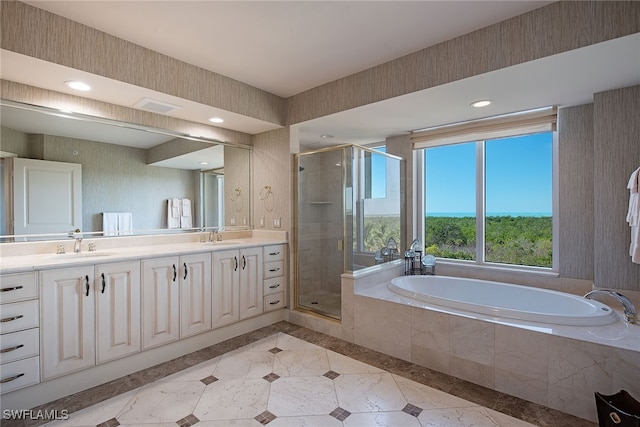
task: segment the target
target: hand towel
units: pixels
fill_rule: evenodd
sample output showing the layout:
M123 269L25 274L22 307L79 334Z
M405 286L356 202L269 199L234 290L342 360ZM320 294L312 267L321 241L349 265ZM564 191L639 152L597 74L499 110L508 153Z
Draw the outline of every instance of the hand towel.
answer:
M170 229L176 228L180 228L180 217L179 212L180 206L179 199L167 199L167 227Z
M103 236L114 236L118 234L118 213L111 213L103 212Z
M192 226L191 204L190 200L185 198L181 200L181 206L180 227L183 228L191 228Z
M629 252L632 262L640 264L640 203L639 199L640 179L640 167L631 174L627 187L630 192L629 205L626 219L631 228L631 240Z
M118 213L118 235L131 235L133 230L132 221L132 213L128 212Z

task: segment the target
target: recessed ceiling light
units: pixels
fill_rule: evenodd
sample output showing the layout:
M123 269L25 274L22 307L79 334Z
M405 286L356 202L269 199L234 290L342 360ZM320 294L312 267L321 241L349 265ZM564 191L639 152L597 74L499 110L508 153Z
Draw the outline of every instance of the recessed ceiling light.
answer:
M323 134L322 133L321 138L328 139L332 138L335 136L328 134Z
M213 123L222 123L225 121L221 118L217 117L212 117L214 118L210 118L209 121Z
M201 165L208 165L208 162L204 161L198 163Z
M469 104L472 106L478 108L485 107L491 104L493 102L489 100L479 100Z
M91 90L91 86L83 82L79 81L66 81L65 84L66 85L71 88L76 90L83 91L89 91Z

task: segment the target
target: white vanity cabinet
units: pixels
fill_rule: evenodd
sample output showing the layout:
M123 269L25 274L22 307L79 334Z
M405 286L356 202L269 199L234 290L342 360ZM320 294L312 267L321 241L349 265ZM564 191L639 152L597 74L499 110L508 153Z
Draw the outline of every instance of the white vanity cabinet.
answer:
M41 361L42 379L45 380L93 366L95 362L95 290L92 285L94 270L93 266L78 267L43 271L39 274L42 324L41 331Z
M139 352L141 348L141 307L140 265L139 261L97 265L95 269L96 285L95 293L96 309L96 363L98 364Z
M264 312L275 310L285 306L285 266L284 262L285 258L285 245L271 245L263 247L264 269L264 279L263 283L264 301Z
M39 317L37 279L35 273L25 273L21 274L3 275L0 279L0 343L0 393L4 393L35 384L40 383L39 354Z
M211 253L203 253L173 257L166 257L142 261L142 313L143 349L151 348L181 339L190 336L211 330Z
M263 266L262 247L238 249L214 252L212 257L213 261L213 288L212 305L213 327L215 328L258 315L263 313Z
M41 271L39 275L41 302L40 308L42 320L41 333L41 358L42 380L49 379L90 367L94 365L135 353L141 350L140 331L140 265L138 261L135 261Z

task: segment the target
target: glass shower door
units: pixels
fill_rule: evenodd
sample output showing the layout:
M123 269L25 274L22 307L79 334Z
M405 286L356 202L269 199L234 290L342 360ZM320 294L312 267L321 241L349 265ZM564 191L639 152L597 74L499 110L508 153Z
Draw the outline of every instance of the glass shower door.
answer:
M297 283L296 302L298 308L308 309L340 320L341 302L341 275L344 271L344 176L345 148L337 148L326 151L321 151L297 156L297 270Z

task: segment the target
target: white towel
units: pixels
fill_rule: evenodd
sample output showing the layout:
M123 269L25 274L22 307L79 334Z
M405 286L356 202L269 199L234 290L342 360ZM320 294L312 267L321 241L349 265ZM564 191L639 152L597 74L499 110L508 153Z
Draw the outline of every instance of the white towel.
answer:
M180 228L191 228L192 226L191 204L190 200L185 198L181 200L181 205Z
M171 198L173 199L168 199L167 204L167 225L169 229L180 228L180 200L175 198Z
M118 234L118 213L111 213L103 212L103 236L114 236Z
M131 235L133 230L132 221L132 213L128 212L118 213L118 235Z
M630 192L629 205L626 219L631 228L631 240L629 254L631 256L632 262L640 264L640 203L639 199L640 179L640 167L631 174L627 187Z

